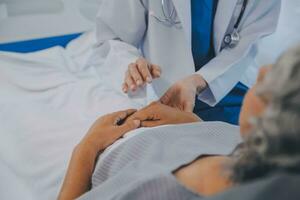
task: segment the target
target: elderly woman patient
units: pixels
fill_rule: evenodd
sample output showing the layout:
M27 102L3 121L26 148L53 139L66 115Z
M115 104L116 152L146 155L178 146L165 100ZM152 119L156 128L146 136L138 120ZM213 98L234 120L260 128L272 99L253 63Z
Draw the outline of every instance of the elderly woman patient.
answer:
M113 113L98 119L74 150L60 194L58 199L72 199L80 197L86 199L201 199L224 191L254 180L270 176L280 171L290 174L300 174L300 168L300 47L291 50L281 57L275 65L261 69L256 85L246 95L240 117L240 133L243 140L230 155L230 148L222 147L222 140L233 136L229 134L205 134L205 123L193 113L184 112L171 108L156 102L139 111L130 110ZM105 149L129 131L142 127L152 127L169 124L184 124L185 122L190 124L173 126L168 129L164 126L148 130L147 134L142 134L131 138L124 143L111 150L114 154L109 163L103 163L102 167L95 169L97 158ZM204 129L182 132L181 126L191 127L198 125ZM92 176L97 173L102 181L97 185L93 184ZM214 126L214 122L206 126ZM223 124L225 130L227 124ZM204 140L208 143L200 143ZM217 148L218 142L221 147Z

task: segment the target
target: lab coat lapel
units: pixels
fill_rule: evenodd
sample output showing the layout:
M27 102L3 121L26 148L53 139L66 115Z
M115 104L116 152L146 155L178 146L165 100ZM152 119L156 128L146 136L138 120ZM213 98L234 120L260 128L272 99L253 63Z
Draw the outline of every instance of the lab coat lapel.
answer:
M226 33L237 4L239 0L219 0L216 14L214 24L214 33L215 45L215 49L217 53L220 52L223 39L224 39ZM182 26L185 33L187 42L190 50L192 48L191 43L191 5L190 0L172 0L175 7Z
M191 50L191 7L190 0L173 0L173 3L176 9L177 13L178 16L181 22L181 25L185 33L188 44Z
M217 12L215 16L214 29L215 46L215 50L218 54L220 52L223 40L227 31L229 25L231 21L231 19L235 10L235 8L238 2L238 0L219 0L218 6L217 8Z

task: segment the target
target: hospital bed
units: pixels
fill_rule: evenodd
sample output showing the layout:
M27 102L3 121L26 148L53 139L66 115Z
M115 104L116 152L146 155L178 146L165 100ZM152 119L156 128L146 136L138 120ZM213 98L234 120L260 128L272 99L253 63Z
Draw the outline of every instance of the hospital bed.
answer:
M15 16L19 13L11 12L12 17L0 16L0 97L0 199L55 199L59 189L73 148L87 131L91 124L101 115L117 110L125 109L129 107L138 108L144 105L143 101L129 101L127 97L111 89L107 81L108 77L102 77L101 68L96 73L93 67L84 67L95 41L93 27L92 16L81 16L81 13L95 13L95 11L88 11L89 7L94 10L96 6L88 6L78 7L84 2L96 3L99 1L89 1L65 0L63 1L65 11L58 14L48 14L25 15ZM0 1L0 9L4 9L3 3L17 2L15 0ZM59 22L63 24L51 27L44 27L45 23L52 25ZM35 23L38 28L32 27L31 23ZM40 23L40 19L47 20Z
M106 71L100 67L96 68L87 64L92 55L92 49L95 42L95 33L92 25L95 14L95 10L100 1L85 0L91 4L85 4L78 0L62 0L63 6L67 13L62 12L60 7L53 7L44 14L38 13L29 16L27 11L22 10L23 15L18 16L24 18L18 22L17 12L11 12L15 16L10 19L5 16L0 15L0 83L0 199L54 199L60 187L72 149L87 131L89 127L98 116L117 110L125 109L129 107L139 108L147 104L150 100L145 97L130 99L120 91L110 87L111 81L110 77L105 76ZM289 19L299 17L300 3L296 1L283 1L283 11L278 32L274 35L264 40L259 44L258 55L256 61L258 65L270 63L287 47L300 41L299 33L300 27L296 20ZM36 26L42 25L39 19L49 20L49 24L63 23L46 29L41 28L41 32L36 31L38 27L31 31L26 29L26 34L22 35L22 28L31 29L26 26L34 22L39 22ZM6 9L3 5L8 2L17 2L17 0L1 0L0 5L0 11ZM60 10L60 14L54 13L55 8ZM86 13L94 13L93 17ZM22 27L17 23L25 23ZM73 25L65 26L68 22ZM77 22L72 24L70 20ZM290 27L288 33L286 27ZM287 38L283 42L282 38Z
M12 51L25 53L44 49L58 45L65 47L70 40L77 38L81 33L93 28L96 15L100 0L29 0L25 1L17 0L0 0L0 23L1 27L0 32L0 50L5 51Z
M35 39L26 41L14 42L0 44L0 51L7 51L12 52L27 53L37 51L49 48L56 46L66 47L69 42L75 39L81 35L81 33L74 33L76 34L72 34L60 36L51 37L47 38Z

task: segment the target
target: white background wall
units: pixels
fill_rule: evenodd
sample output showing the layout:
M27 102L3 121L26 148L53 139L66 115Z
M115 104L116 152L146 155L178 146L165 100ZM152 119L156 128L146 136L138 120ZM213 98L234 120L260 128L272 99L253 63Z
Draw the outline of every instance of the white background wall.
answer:
M282 0L282 7L280 19L277 32L275 34L264 39L260 42L258 51L257 62L260 66L265 64L269 64L274 62L281 53L292 46L300 45L300 0Z
M73 33L82 32L91 29L94 25L93 21L97 11L100 0L0 0L0 43L4 43L24 40L62 35Z
M53 36L75 33L85 31L94 27L94 21L100 0L0 0L0 42L2 43ZM273 35L262 40L259 45L258 49L259 53L256 60L259 66L264 64L273 63L276 58L285 50L290 47L300 43L300 0L282 0L282 10L279 24L277 32ZM31 14L20 16L12 16L7 18L5 8L1 7L3 3L14 3L26 5L27 6L18 12L25 12L32 7L36 12L31 11ZM48 5L50 12L57 11L57 13L52 14L42 14L43 12L47 13L47 9L38 8L41 4L45 5L50 2L56 2L56 6ZM60 1L62 8L58 7ZM37 5L37 9L33 7Z

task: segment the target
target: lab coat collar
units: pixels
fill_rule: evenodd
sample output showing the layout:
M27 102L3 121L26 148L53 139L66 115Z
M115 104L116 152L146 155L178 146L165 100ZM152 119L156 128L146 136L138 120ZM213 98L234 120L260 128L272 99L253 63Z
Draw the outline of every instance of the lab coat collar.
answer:
M237 4L238 0L219 0L216 14L214 24L214 33L215 49L217 53L221 50L221 46L229 25L234 12L235 8ZM189 47L192 48L191 44L192 40L191 35L191 5L190 0L173 0L173 3L175 7L182 26L184 30Z

